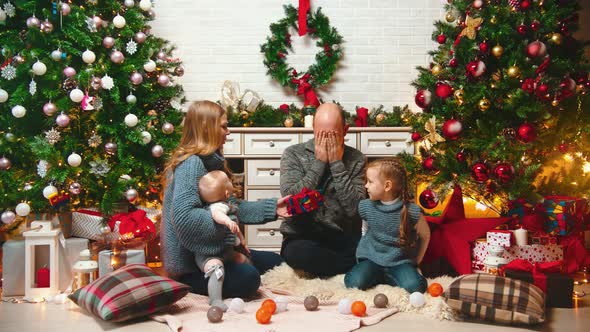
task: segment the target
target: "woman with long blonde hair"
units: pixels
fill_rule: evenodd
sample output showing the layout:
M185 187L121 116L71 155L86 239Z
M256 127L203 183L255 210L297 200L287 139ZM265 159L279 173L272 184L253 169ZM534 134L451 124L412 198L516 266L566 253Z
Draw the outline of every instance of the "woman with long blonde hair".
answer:
M198 101L191 104L185 116L182 136L178 146L167 163L163 179L164 183L164 192L162 222L162 255L165 269L169 275L193 287L193 293L208 294L211 302L214 298L220 306L222 286L225 297L246 297L255 294L260 284L260 275L269 269L280 264L282 260L278 254L251 250L252 265L227 261L221 266L215 266L215 273L206 273L195 262L195 257L223 257L226 246L226 229L220 219L228 217L207 209L199 194L199 181L207 173L216 170L222 170L230 174L222 153L223 145L229 132L227 114L223 108L211 101ZM229 200L238 205L238 219L243 224L260 224L276 220L277 216L288 217L285 199L267 199L254 202L238 201L233 197Z

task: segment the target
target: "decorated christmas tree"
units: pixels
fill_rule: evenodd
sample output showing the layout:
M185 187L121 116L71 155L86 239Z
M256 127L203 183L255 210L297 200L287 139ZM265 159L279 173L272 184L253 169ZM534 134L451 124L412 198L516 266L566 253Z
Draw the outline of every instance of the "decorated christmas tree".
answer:
M574 38L573 34L578 27L578 2L568 0L448 0L445 21L437 21L432 37L440 46L430 53L432 60L428 67L419 67L419 76L412 84L417 88L416 103L424 111L414 120L412 140L420 143L420 157L404 156L410 172L417 175L419 182L428 184L429 188L420 191L420 202L424 208L433 208L438 204L437 195L447 195L454 184L460 184L464 194L500 211L508 200L522 198L537 201L541 195L562 194L581 196L590 193L590 162L590 113L584 102L589 87L588 64L583 51L584 44Z
M31 211L38 212L69 210L81 207L98 207L106 216L112 212L117 203L126 200L134 204L157 201L160 192L159 177L167 152L172 150L178 142L182 113L183 89L173 81L185 71L179 60L172 57L173 47L166 41L151 34L148 22L156 17L150 0L31 1L14 0L2 3L0 11L0 65L0 211L6 228Z

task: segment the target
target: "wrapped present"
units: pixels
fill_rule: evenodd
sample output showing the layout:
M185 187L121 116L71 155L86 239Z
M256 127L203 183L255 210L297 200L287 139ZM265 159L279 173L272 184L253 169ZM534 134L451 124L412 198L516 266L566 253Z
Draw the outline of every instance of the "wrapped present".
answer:
M524 259L532 263L541 263L551 261L560 261L564 259L564 250L563 246L554 244L542 245L534 244L536 245L516 246L512 246L505 249L501 256L505 259L509 261L517 259ZM474 244L472 251L472 269L475 271L485 271L484 265L489 254L489 249L490 245L483 239L479 239Z
M4 269L2 288L2 296L24 296L25 292L25 240L18 241L8 241L3 244L2 249L3 253L2 258L2 265ZM71 285L73 276L72 269L73 265L78 259L81 251L89 248L89 240L80 238L69 238L62 242L66 245L59 245L60 256L59 263L59 287L60 291L66 291ZM35 248L35 261L36 265L34 269L36 271L49 262L49 250L40 245Z
M514 218L511 224L511 229L517 229L521 227L529 231L529 232L544 231L544 224L545 218L544 209L541 204L533 204L522 198L508 202L508 212L505 214Z
M570 234L575 229L580 229L582 221L581 218L581 210L585 210L583 205L587 204L586 200L565 196L547 196L544 200L543 205L545 209L546 216L545 225L545 231L552 235L560 235L562 236Z
M103 234L103 227L105 226L102 214L96 210L88 209L81 209L72 213L72 235L78 237L84 238L92 240L101 240L105 234Z
M501 273L505 276L511 278L525 281L534 284L546 293L546 303L547 307L569 308L573 307L573 296L572 298L574 284L573 279L568 275L561 273L562 269L562 262L551 262L532 264L525 260L514 260L501 268Z
M287 201L287 205L289 213L293 215L301 214L310 212L315 210L322 206L324 201L323 197L320 192L306 188L303 188L300 192L295 195L292 195Z
M535 232L533 233L529 232L529 242L530 244L543 245L547 245L551 244L554 245L559 243L558 238L555 236L548 234L544 232Z
M98 253L99 278L106 274L126 265L135 263L146 264L145 254L144 250L130 249L129 250L125 249L121 250L116 249L112 250L104 250Z
M504 247L510 247L514 242L514 240L512 232L507 230L491 230L493 231L488 231L486 234L487 243L491 245L496 245Z

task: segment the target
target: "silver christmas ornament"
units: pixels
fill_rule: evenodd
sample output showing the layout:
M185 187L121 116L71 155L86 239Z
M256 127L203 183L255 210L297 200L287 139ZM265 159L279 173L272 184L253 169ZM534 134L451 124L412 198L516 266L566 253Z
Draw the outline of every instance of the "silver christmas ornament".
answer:
M125 0L124 3L124 4L127 8L131 8L134 7L135 3L135 1L133 0Z
M51 33L53 30L53 25L50 21L46 19L47 20L43 21L40 25L40 28L43 33Z
M3 212L0 218L3 223L6 224L10 224L16 220L16 214L12 211L8 210Z
M162 125L162 131L163 133L168 135L173 133L174 131L174 125L168 122L167 122Z
M105 144L105 150L108 154L113 155L116 153L117 149L117 144L113 142L109 142Z
M128 189L125 194L126 199L130 202L132 203L133 202L138 198L138 194L137 190L133 189Z
M31 28L35 28L40 27L40 25L41 23L39 19L34 16L27 18L26 23L27 27Z
M61 50L57 49L57 50L52 51L51 56L52 60L57 61L61 61L62 55L62 54Z

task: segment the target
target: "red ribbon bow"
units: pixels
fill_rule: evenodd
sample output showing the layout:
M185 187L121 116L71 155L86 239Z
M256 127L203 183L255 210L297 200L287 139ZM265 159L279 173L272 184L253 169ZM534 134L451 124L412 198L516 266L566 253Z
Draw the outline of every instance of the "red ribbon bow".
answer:
M505 270L514 270L519 271L528 272L532 273L533 279L533 284L540 288L543 292L547 293L547 278L546 273L552 273L561 272L562 268L562 261L556 261L550 262L531 264L529 261L521 259L516 259L501 268L501 272L503 275Z
M299 0L299 14L298 19L299 31L299 36L303 36L308 33L306 32L308 31L307 26L307 14L310 9L310 0Z
M306 73L300 79L295 78L291 79L291 82L297 85L297 95L304 95L304 106L311 105L317 108L320 104L316 94L309 82L310 74Z
M111 229L114 230L117 221L120 221L119 232L121 235L129 233L133 234L135 238L145 238L150 239L156 235L155 227L152 221L146 216L146 212L139 209L135 211L127 213L120 213L115 215L109 220L108 224Z

